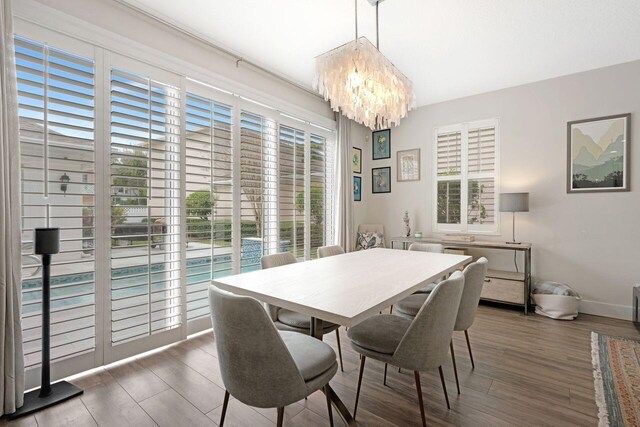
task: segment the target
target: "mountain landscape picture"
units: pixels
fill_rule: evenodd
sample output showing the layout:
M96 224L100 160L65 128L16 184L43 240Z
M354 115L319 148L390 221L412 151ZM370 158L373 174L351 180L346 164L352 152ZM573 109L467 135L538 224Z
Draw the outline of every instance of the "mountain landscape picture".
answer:
M601 191L612 190L624 190L626 186L625 166L628 141L627 128L628 115L570 123L570 153L571 157L570 172L570 189L576 191L592 189Z

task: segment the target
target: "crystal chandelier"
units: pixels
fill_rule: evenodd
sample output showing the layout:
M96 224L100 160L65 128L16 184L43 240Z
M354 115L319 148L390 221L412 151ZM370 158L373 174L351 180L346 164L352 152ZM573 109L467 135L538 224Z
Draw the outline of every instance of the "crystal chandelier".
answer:
M356 1L356 39L316 57L316 75L313 86L326 100L330 101L331 108L349 118L374 130L397 126L400 122L415 105L415 99L412 82L405 76L365 37L357 37L357 0ZM378 1L370 0L376 4L376 30L377 32Z

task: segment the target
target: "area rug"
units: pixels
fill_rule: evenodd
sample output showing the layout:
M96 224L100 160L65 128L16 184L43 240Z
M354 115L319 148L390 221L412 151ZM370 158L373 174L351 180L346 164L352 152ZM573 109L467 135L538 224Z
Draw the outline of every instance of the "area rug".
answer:
M599 427L640 426L640 340L603 335L592 332L592 360L594 371L596 401L599 411Z

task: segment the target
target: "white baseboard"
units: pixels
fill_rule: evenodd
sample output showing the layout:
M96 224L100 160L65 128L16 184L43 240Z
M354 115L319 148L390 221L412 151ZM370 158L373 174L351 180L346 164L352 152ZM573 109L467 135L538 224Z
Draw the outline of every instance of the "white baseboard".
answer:
M631 321L633 309L632 306L619 305L586 300L581 300L579 311L582 313L595 315Z

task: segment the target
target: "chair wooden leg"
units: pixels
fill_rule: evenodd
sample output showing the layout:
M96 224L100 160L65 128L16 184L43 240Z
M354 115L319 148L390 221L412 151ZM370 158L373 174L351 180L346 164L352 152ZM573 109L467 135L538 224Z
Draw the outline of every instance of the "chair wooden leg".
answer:
M223 402L223 406L219 425L221 427L223 427L227 409L230 393L226 390L225 389L225 394Z
M324 386L324 392L326 399L328 414L330 425L330 427L333 427L332 406L330 395L330 391L328 385L328 384Z
M450 406L444 377L442 368L440 365L439 370L441 381L443 388L444 393L447 406L448 409L450 409Z
M384 364L384 368L383 385L387 386L386 385L387 371L388 365L387 363Z
M284 407L278 407L277 410L277 427L281 427L283 426L284 414Z
M465 334L467 345L471 362L472 366L472 369L475 369L475 366L471 348L469 337L468 330L465 330L464 332Z
M450 348L452 360L457 389L458 394L460 394L460 390L458 376L456 362L453 343L451 340L450 344Z
M338 352L340 364L341 371L344 372L343 365L343 361L341 349L340 338L339 329L336 329L336 335Z
M422 394L419 371L414 371L416 387L419 402L422 421L422 427L426 427L426 421L425 412Z
M392 314L393 310L393 305L391 305L390 308L389 314Z
M356 415L359 397L363 375L364 368L366 360L366 356L362 355L361 356L361 361L357 386L356 398L354 407L353 416L354 420L356 417Z

